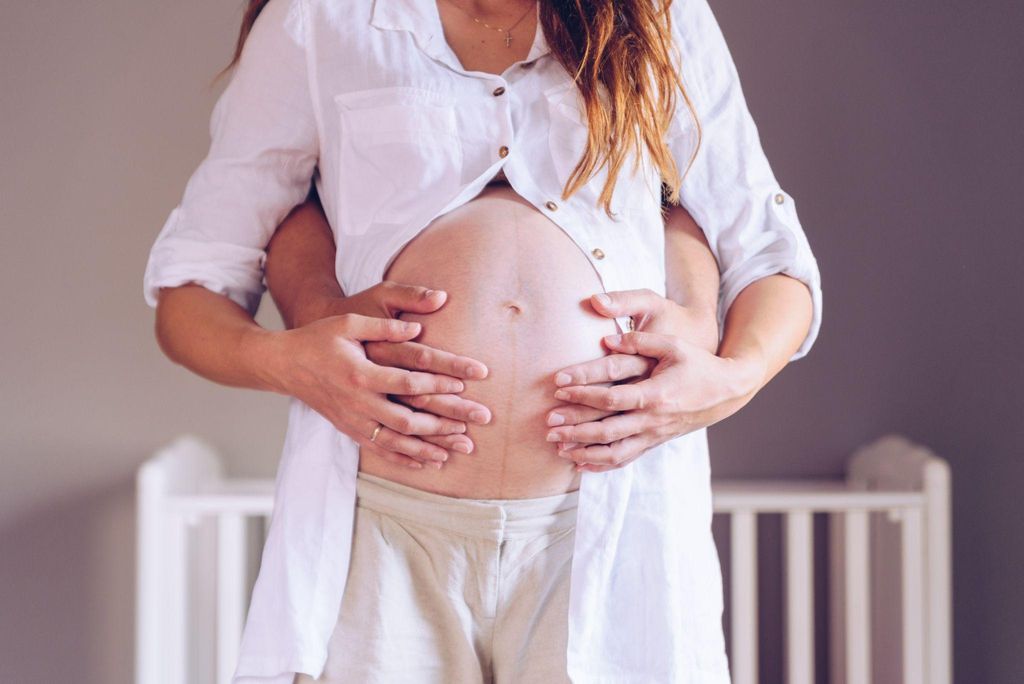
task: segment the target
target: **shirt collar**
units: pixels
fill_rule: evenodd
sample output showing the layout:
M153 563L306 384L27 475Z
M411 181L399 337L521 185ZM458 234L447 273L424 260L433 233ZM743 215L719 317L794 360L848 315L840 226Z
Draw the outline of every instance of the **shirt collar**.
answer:
M443 29L435 0L374 0L370 24L377 28L387 30L404 30L410 32L421 49L430 56L446 63L453 68L461 68L457 58L444 38ZM538 22L533 42L527 58L523 61L529 62L549 53L550 47Z

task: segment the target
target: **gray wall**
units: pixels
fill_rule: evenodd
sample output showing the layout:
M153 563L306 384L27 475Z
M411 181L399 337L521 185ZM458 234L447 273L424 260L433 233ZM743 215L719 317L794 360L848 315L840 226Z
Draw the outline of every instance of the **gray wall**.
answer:
M833 476L853 448L890 430L906 434L952 461L954 481L954 561L957 681L1024 682L1024 597L1018 575L1024 560L1018 488L1024 481L1024 366L1020 354L1024 191L1020 36L1024 15L1015 3L867 2L823 5L805 0L754 3L713 0L781 184L793 194L823 273L826 320L812 354L789 367L742 412L711 430L716 476ZM152 450L185 429L207 436L228 454L231 473L272 477L283 434L284 399L217 387L173 366L161 356L152 338L152 313L141 300L141 274L150 244L206 149L209 110L221 85L204 87L228 58L237 27L239 2L38 2L0 5L0 215L4 235L0 259L4 329L0 352L0 657L10 681L128 682L132 673L133 470ZM765 681L777 680L779 663L765 643ZM273 308L265 305L260 321L277 326Z

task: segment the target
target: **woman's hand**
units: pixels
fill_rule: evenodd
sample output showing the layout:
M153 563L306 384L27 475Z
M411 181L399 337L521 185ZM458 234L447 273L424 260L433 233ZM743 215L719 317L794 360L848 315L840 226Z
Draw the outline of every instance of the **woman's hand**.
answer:
M350 436L366 450L392 462L420 469L426 462L439 468L449 454L443 446L468 453L465 422L416 411L388 400L387 394L415 396L463 391L464 385L458 377L381 366L367 359L363 342L406 342L419 334L422 328L418 323L347 313L325 318L295 329L271 333L275 352L268 357L281 360L268 369L272 383L280 392L300 399L327 419L340 431ZM378 424L384 425L374 441L369 440ZM432 436L434 443L421 436Z
M765 371L756 362L715 356L718 337L715 313L682 306L648 289L595 295L591 300L596 311L610 317L631 315L635 323L634 331L602 338L611 353L599 359L568 367L555 374L555 398L568 403L548 413L549 441L560 442L559 456L577 462L577 470L600 471L620 467L642 455L646 450L675 437L714 424L735 412L759 386ZM599 386L608 382L621 383L610 386Z

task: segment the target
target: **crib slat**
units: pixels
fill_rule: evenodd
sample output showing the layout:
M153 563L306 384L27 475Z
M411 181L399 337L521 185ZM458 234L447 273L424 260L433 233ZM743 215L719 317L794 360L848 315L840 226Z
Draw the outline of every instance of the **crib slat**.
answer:
M168 515L165 520L167 527L167 589L164 599L164 613L166 617L166 627L163 633L166 648L162 650L162 667L165 674L164 684L187 684L189 678L188 665L191 661L188 654L188 569L189 565L188 544L188 522L185 517L178 515Z
M758 684L758 647L757 550L757 522L756 513L752 511L736 511L730 517L731 577L731 667L734 684Z
M845 610L846 660L846 684L870 684L871 677L870 632L870 600L869 513L865 511L850 511L845 514Z
M231 513L219 515L218 522L217 638L217 684L230 684L237 660L246 609L246 564L247 556L246 519L243 515Z
M829 530L828 535L829 552L828 557L828 580L829 594L828 598L829 642L829 684L848 684L846 677L846 624L845 557L846 553L845 536L845 514L841 512L829 512L828 517Z
M920 509L907 509L902 512L901 540L902 552L902 575L901 590L902 594L903 660L903 684L921 684L925 683L924 612L924 590L925 586L923 533L922 514Z
M812 684L814 675L813 595L812 512L805 510L787 512L785 516L786 572L786 647L785 676L787 684Z

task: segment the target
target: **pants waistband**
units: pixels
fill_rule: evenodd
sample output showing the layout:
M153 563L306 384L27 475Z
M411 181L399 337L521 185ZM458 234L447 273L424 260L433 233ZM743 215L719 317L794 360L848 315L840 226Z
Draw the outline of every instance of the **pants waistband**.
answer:
M452 497L415 488L359 471L356 484L356 505L365 508L396 517L415 524L444 529L458 534L499 541L506 538L530 537L567 530L575 526L579 490L541 497L520 499L479 499Z

